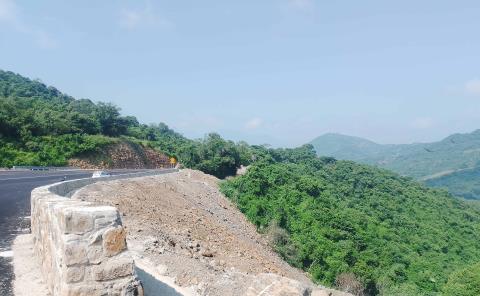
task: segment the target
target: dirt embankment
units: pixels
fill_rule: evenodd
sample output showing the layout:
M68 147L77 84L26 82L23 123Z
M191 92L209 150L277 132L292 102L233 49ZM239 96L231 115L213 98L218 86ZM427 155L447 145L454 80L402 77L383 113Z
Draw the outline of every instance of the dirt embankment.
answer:
M138 254L140 258L148 260L160 274L174 278L177 285L184 287L192 287L197 295L348 295L340 292L314 286L306 274L290 266L272 251L266 239L257 232L255 226L248 222L242 213L218 191L218 179L200 172L191 170L184 170L178 173L157 176L98 183L86 187L75 194L75 198L116 206L120 211L128 233L129 249Z
M150 169L170 167L170 160L168 156L148 147L143 146L139 144L127 141L121 141L121 142L107 146L103 151L96 153L91 153L78 157L69 160L69 166L85 169Z

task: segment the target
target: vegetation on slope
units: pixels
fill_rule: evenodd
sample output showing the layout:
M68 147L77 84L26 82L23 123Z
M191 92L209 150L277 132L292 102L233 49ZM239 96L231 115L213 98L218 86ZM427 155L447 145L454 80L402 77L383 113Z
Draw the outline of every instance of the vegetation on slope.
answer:
M429 179L425 181L425 184L432 187L446 188L453 194L462 197L466 199L471 199L480 200L480 167L475 167L475 168L459 170L445 175L434 178Z
M402 175L409 176L420 180L430 178L436 175L442 175L459 170L480 166L480 129L471 133L452 135L439 142L429 143L420 143L405 145L382 145L360 138L334 134L329 134L319 137L311 142L319 155L331 156L339 159L356 161L392 170ZM479 191L480 188L476 182L467 175L460 174L452 177L452 183L448 177L436 182L428 182L428 184L439 183L447 188L454 194L459 192L459 187L453 180L457 181L464 176L468 178L460 180L465 189L461 190L461 195L474 197L478 195L472 191Z
M248 164L251 158L244 143L237 144L223 139L218 134L210 134L200 140L190 140L177 133L164 124L140 124L136 118L131 116L122 116L118 107L108 103L95 103L87 99L76 99L62 93L55 88L10 72L0 71L0 167L10 167L14 165L48 165L59 166L66 165L69 159L76 156L97 152L121 139L153 148L179 160L184 166L201 170L221 178L233 174L241 164Z
M447 295L473 295L468 290L475 291L477 264L480 260L480 207L454 199L444 191L428 189L413 181L383 170L326 157L318 158L310 144L297 149L272 149L227 141L216 134L210 134L200 140L190 140L177 133L164 124L145 125L138 122L136 118L121 115L118 108L111 104L95 103L86 99L77 100L39 82L8 72L0 71L0 167L16 165L64 165L71 157L102 151L109 145L123 141L128 141L161 151L180 160L184 166L201 170L221 178L232 175L241 164L251 164L248 174L222 183L222 189L260 230L272 233L277 251L292 264L306 270L319 282L330 285L348 282L361 283L367 294L400 295L432 295L443 292ZM462 152L473 156L478 152L473 144L467 149ZM453 293L458 289L463 289L461 294Z
M274 233L276 248L288 262L309 272L315 280L327 285L333 285L340 278L351 273L362 282L368 295L436 295L442 291L452 273L480 261L480 210L460 200L454 198L444 191L429 189L416 182L387 171L347 161L336 161L331 158L317 158L312 146L307 145L299 149L276 151L281 157L265 157L251 166L245 175L222 183L222 191L237 204L239 208L261 230Z
M310 142L314 147L318 155L335 157L336 159L357 161L358 162L372 162L372 158L374 160L381 159L384 155L388 145L381 145L369 140L358 137L344 135L332 133L327 133L315 139Z
M443 290L446 295L461 296L480 295L480 262L457 271L451 274L448 281Z

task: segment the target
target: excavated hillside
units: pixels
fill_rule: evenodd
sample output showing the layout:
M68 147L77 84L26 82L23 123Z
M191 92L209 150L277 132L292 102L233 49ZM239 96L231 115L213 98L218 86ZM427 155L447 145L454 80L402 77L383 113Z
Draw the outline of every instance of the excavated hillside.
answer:
M121 213L123 222L126 227L129 248L141 261L145 261L161 275L174 279L176 285L186 288L193 292L184 295L307 295L328 296L350 295L342 292L315 286L305 273L290 266L279 257L271 248L266 238L258 233L255 228L235 206L218 189L218 179L198 171L190 170L182 170L181 172L164 175L97 183L87 186L76 193L73 198L85 200L104 205L111 205L117 207Z
M109 145L99 152L86 154L69 160L69 166L85 169L152 169L170 167L170 160L168 156L154 149L132 142L123 140L117 143Z

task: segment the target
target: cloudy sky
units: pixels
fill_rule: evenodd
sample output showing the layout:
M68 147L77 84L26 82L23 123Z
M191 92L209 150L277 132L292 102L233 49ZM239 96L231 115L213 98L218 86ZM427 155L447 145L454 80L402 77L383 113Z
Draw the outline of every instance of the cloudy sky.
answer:
M438 140L454 132L469 132L480 127L480 1L435 0L373 1L268 0L258 1L142 1L26 1L0 0L0 68L41 80L75 97L112 102L122 108L124 114L135 115L145 123L164 122L189 137L200 137L213 130L230 139L284 146L300 145L325 132L337 132L364 137L382 143L403 143Z

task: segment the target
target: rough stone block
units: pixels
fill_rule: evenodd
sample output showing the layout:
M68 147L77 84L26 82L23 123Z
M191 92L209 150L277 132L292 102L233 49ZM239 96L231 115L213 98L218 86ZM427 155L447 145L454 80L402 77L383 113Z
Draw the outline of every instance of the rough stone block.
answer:
M91 264L100 264L104 258L103 251L103 249L101 245L92 245L87 248L87 255L88 259Z
M128 280L126 281L121 281L116 284L113 286L113 290L118 291L120 296L144 296L144 291L140 281L136 281Z
M95 219L95 228L105 228L109 226L113 226L121 224L121 222L117 209L112 207L105 207L107 206L103 207L101 211L96 212Z
M88 262L87 259L86 247L85 244L73 241L66 244L65 245L65 263L68 267L69 266L77 264L83 264Z
M83 234L94 229L94 222L93 218L91 214L87 212L66 212L63 216L62 224L64 225L64 233Z
M61 296L105 296L105 289L102 288L104 287L92 285L84 285L78 284L80 285L65 285L62 289Z
M110 228L105 231L103 235L103 247L105 256L113 256L123 251L126 247L126 233L123 227L119 226L120 227Z
M65 274L65 279L67 283L74 283L82 281L84 278L85 269L84 266L73 266L71 267L67 267L64 274Z
M105 281L120 278L127 276L132 275L134 270L134 263L132 258L123 257L125 258L112 258L109 260L104 262L99 265L93 267L93 272L94 280L99 281Z

